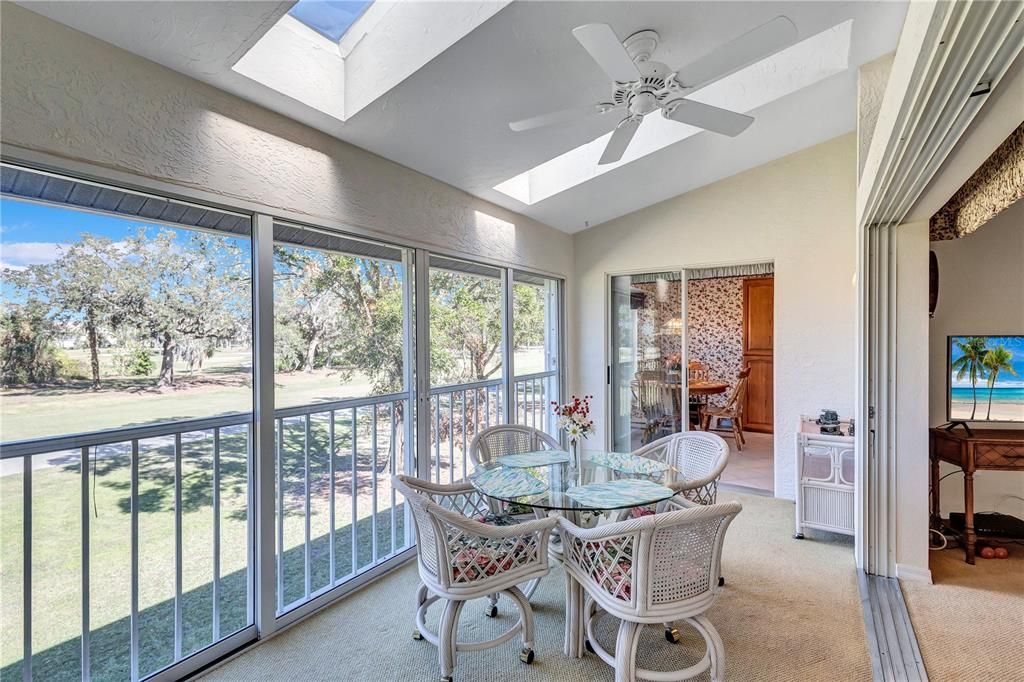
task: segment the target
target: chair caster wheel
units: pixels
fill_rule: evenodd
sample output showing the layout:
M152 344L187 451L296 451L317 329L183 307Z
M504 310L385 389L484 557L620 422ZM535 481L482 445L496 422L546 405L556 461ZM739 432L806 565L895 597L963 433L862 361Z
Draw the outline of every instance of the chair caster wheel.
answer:
M804 534L802 533L795 533L793 537L794 537L794 539L800 540L804 539Z
M422 641L424 638L421 632L417 629L412 634L412 639L418 641Z
M718 586L721 587L725 585L725 580L724 576L720 576L718 580Z
M674 644L680 642L679 632L677 628L666 628L664 632L665 637L666 641Z
M591 653L596 653L590 641L589 640L585 640L584 644L587 651Z
M495 618L498 612L497 605L492 604L485 608L485 616L489 618Z
M534 660L535 655L533 649L529 648L524 648L520 653L519 657L522 662L528 664L532 664Z
M439 678L441 682L453 682L453 676L449 675L447 676L442 676Z

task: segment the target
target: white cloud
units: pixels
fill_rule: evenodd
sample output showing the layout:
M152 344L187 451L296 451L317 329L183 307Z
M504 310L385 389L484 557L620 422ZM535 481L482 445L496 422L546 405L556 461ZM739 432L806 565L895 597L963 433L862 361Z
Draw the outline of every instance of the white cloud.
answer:
M63 243L47 242L11 242L0 244L0 268L16 270L22 270L27 266L37 264L46 264L51 263L58 259L62 251L67 245Z

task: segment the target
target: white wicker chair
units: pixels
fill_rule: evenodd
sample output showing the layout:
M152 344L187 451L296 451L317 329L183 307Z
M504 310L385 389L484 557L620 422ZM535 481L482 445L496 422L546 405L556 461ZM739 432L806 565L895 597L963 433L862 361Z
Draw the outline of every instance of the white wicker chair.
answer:
M535 428L523 425L498 425L484 429L473 438L469 450L469 457L474 466L484 463L489 463L502 456L549 449L560 449L559 443L551 436Z
M720 437L712 433L691 431L666 436L637 450L632 454L671 464L681 479L666 484L677 493L698 504L714 504L717 498L717 489L721 475L728 462L730 451L728 443Z
M709 670L713 682L724 679L724 648L721 638L704 614L716 599L722 547L727 527L742 508L737 502L702 507L677 496L659 505L659 513L584 530L564 518L558 519L566 547L564 562L567 579L567 629L566 654L581 655L586 634L586 646L615 669L615 682L632 682L638 678L661 680L686 680ZM702 635L708 648L700 662L685 669L668 672L639 669L635 661L640 632L645 625L685 621ZM594 623L606 614L621 619L614 654L603 649L595 637Z
M554 518L533 520L508 526L494 526L470 518L466 513L488 508L482 497L469 485L441 485L399 475L392 478L393 487L403 494L410 506L417 535L418 570L422 583L417 592L417 605L415 639L427 639L438 648L441 679L451 681L458 652L482 650L500 645L522 632L523 646L520 657L523 662L532 664L534 628L532 610L528 600L516 585L546 575L549 571L547 548L550 533L558 521ZM516 604L521 615L516 624L499 637L488 641L461 643L457 641L458 623L464 602L498 593L506 593ZM425 623L426 611L435 601L445 601L438 632L430 632Z
M550 449L557 450L562 447L551 435L530 426L511 424L493 426L480 431L472 441L469 450L470 461L476 466L482 463L489 463L502 456ZM560 546L556 531L552 536L552 541L549 550L556 559L560 559ZM522 590L528 598L532 597L539 583L539 578L523 585ZM488 608L487 615L494 617L497 613L497 600L495 596ZM536 518L543 518L545 514L535 511Z

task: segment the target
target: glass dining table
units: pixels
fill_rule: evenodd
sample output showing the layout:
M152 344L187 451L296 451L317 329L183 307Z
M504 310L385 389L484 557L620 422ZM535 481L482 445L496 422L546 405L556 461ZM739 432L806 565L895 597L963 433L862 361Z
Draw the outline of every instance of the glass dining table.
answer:
M575 521L581 512L602 513L651 505L672 497L674 493L670 485L682 476L668 463L624 453L596 451L581 452L579 463L574 466L568 453L556 449L505 456L479 466L469 475L469 480L476 490L492 500L528 507L537 511L556 511L564 513Z

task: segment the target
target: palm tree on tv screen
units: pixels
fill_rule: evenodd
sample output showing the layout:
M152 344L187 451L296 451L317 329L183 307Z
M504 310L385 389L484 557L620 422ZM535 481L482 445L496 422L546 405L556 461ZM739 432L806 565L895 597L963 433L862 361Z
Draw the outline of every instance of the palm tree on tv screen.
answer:
M963 379L965 375L969 376L972 388L973 405L970 420L974 420L977 406L977 394L976 390L978 380L985 378L985 368L983 361L987 351L984 337L967 337L965 340L956 340L956 346L961 353L960 357L953 361L951 369L956 372L956 377L958 381Z
M1013 354L1002 345L999 345L994 348L987 351L982 362L984 367L988 372L988 378L987 382L989 390L988 409L986 419L991 419L991 409L993 392L997 377L1001 371L1006 371L1011 375L1016 376L1016 372L1012 365L1012 360Z

